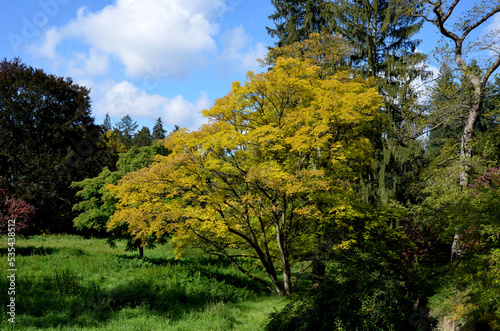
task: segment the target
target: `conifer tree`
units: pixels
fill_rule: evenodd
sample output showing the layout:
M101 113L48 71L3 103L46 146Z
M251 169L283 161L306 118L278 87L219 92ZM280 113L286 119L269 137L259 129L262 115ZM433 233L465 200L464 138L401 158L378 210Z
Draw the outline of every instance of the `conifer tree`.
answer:
M156 122L154 127L153 128L152 139L155 140L160 139L164 139L165 137L166 130L164 130L162 121L161 117L159 117Z
M425 55L414 52L420 41L411 39L420 30L423 20L412 15L420 11L421 5L393 0L340 0L326 1L322 0L306 1L310 8L317 8L314 14L325 24L307 25L302 18L307 12L306 7L289 0L273 1L276 11L270 18L276 23L276 29L267 29L271 35L279 38L277 45L288 44L292 41L306 38L313 32L333 33L347 40L353 49L350 59L350 66L354 66L365 77L375 77L379 83L379 91L384 97L384 106L380 108L390 119L384 135L374 138L373 142L378 151L377 163L371 173L367 173L363 178L368 181L368 187L361 189L368 194L365 199L386 201L395 196L394 188L396 183L401 181L399 177L408 160L394 153L409 155L422 152L421 146L412 146L412 151L402 151L398 144L408 138L406 134L409 120L415 116L417 95L411 85L416 79L426 74L419 66ZM301 36L294 39L289 36Z
M148 127L144 126L135 135L133 140L134 144L134 146L141 147L148 146L150 145L152 140L151 137L151 133Z
M266 27L269 34L273 37L278 38L277 46L281 47L295 42L302 41L309 38L310 34L316 32L318 33L327 31L331 33L331 29L328 23L327 17L328 7L328 1L306 0L273 0L270 2L274 5L276 12L268 17L277 25L274 29Z
M117 134L120 141L125 144L129 146L133 145L133 138L136 130L138 126L137 122L132 120L132 119L127 113L120 121L115 124L114 129L114 130Z
M109 114L110 113L106 113L105 118L103 125L106 132L107 131L112 130L111 120Z

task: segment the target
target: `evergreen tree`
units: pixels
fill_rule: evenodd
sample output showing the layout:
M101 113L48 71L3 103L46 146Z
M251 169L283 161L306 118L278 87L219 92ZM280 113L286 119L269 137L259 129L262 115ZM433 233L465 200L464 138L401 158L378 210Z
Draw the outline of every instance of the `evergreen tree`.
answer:
M401 108L414 101L416 97L411 86L412 81L426 75L420 65L424 58L424 54L414 52L420 41L412 39L422 26L423 20L412 15L421 11L421 5L397 0L335 0L331 1L319 0L296 1L290 0L276 0L272 2L276 10L270 17L275 23L276 29L267 28L270 35L278 38L277 45L282 46L306 39L311 33L318 32L335 33L348 41L354 49L351 58L351 64L359 69L365 77L371 76L379 79L381 92L386 98L386 110L391 117L393 126L399 130L406 119L406 113L412 110Z
M420 41L411 39L419 30L424 22L411 14L419 11L419 7L411 6L406 2L397 0L332 0L330 4L332 13L329 22L334 32L338 33L348 40L357 50L353 55L352 60L354 65L361 68L366 76L384 77L389 78L402 76L402 70L407 69L408 59L417 56L420 61L421 56L413 54Z
M103 125L106 132L107 131L112 130L111 120L109 114L110 113L106 113L105 118Z
M135 134L135 135L133 139L134 145L134 146L141 147L148 146L152 143L151 133L148 127L144 126Z
M127 115L123 117L120 121L115 124L114 129L114 130L117 134L120 141L125 144L129 146L133 145L133 139L135 132L138 127L137 121L133 121L131 117L127 114Z
M154 127L153 128L152 139L155 140L160 139L164 139L165 137L166 130L164 130L162 122L161 117L159 117L156 122Z
M302 41L309 38L310 34L316 32L318 33L327 31L332 32L331 27L328 23L328 1L308 0L270 0L277 11L268 17L275 23L276 28L265 27L270 35L278 38L277 46L281 47L285 45L289 45L295 42Z
M379 84L379 91L384 97L385 103L381 110L389 116L390 120L384 134L372 138L377 150L376 164L370 173L365 174L363 178L368 186L361 189L367 194L366 199L386 202L397 194L390 188L402 180L396 174L401 174L409 161L402 156L414 155L417 150L423 151L422 147L413 146L407 152L396 146L407 138L408 125L413 125L411 120L419 110L416 106L417 97L410 83L426 74L419 66L425 55L414 52L420 41L412 39L422 25L422 19L416 18L413 14L420 12L422 6L396 0L339 0L327 1L323 0L307 1L308 7L289 0L273 1L276 11L270 18L276 23L276 29L267 29L271 35L279 38L277 45L288 44L296 40L302 40L314 32L332 32L348 41L354 49L350 58L350 64L359 70L363 77L375 77ZM324 24L304 24L305 8L316 8L314 15L318 16ZM391 153L401 153L401 155L391 155ZM288 36L300 36L293 39Z
M446 141L456 143L460 141L460 133L466 110L460 102L459 91L460 87L452 68L447 63L443 63L440 68L437 80L434 85L430 90L429 103L428 107L430 111L428 124L430 131L427 143L427 156L432 159L436 157Z

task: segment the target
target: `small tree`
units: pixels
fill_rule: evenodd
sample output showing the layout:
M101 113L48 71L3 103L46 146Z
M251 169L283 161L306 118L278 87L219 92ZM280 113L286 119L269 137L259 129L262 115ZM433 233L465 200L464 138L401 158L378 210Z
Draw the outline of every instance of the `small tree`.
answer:
M106 113L104 122L103 124L105 131L109 131L112 130L111 120L109 114L110 113Z
M144 126L135 134L135 135L133 139L134 146L139 147L149 146L151 144L152 140L151 133L148 127Z
M106 186L110 184L115 184L127 173L149 166L153 162L155 155L167 155L168 151L160 144L156 143L152 145L140 148L134 147L125 153L121 153L118 161L116 165L117 171L112 171L106 167L102 171L97 177L92 178L88 178L82 181L72 183L72 188L80 189L75 195L82 200L73 206L74 211L80 212L78 216L73 220L74 226L80 231L85 231L95 234L104 235L108 236L108 242L112 247L117 239L127 239L127 250L135 250L139 249L141 258L143 254L144 241L133 239L128 233L127 227L116 228L111 233L106 233L106 227L110 217L115 211L115 204L118 202L114 194L108 191ZM150 247L153 243L153 240L147 238L144 242L148 242Z
M153 140L164 139L165 137L166 130L164 130L161 117L159 117L156 122L153 128L152 138Z
M129 146L133 146L133 139L135 132L138 127L137 121L133 121L131 117L127 114L120 121L116 123L113 129L117 134L120 140L120 141Z

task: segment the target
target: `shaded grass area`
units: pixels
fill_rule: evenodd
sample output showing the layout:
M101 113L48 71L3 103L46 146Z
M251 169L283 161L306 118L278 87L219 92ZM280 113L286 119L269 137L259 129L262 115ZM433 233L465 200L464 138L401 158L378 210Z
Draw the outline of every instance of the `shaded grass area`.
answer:
M209 257L195 256L175 261L170 245L165 245L145 252L146 258L138 259L137 254L124 252L125 243L120 243L116 249L112 249L101 239L85 239L75 236L60 236L44 237L39 236L28 239L18 238L16 244L16 326L8 322L7 307L10 297L6 292L9 286L7 276L7 251L3 244L0 250L0 299L2 303L2 318L0 329L11 330L61 329L67 330L261 330L267 322L269 313L277 311L286 305L282 298L270 296L253 282L245 277L225 261ZM7 243L7 237L0 237L1 242Z

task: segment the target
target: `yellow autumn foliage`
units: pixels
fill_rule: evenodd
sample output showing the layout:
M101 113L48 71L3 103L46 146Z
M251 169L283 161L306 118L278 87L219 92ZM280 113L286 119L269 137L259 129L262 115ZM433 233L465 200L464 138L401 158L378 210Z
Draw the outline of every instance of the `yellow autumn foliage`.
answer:
M127 175L116 185L106 187L120 200L108 226L109 230L125 222L136 239L155 233L161 235L171 233L178 255L187 247L196 247L225 256L236 264L240 263L231 254L232 248L241 251L250 259L255 259L268 274L272 284L271 289L278 293L289 293L291 280L290 269L296 258L314 248L314 230L325 214L324 207L315 201L315 194L351 195L350 182L356 177L350 166L356 163L370 162L372 150L371 142L363 135L363 128L379 120L378 111L381 99L371 82L354 77L346 71L323 77L321 68L308 59L289 58L277 58L273 70L258 74L249 73L247 83L233 83L231 93L216 101L213 107L202 112L210 122L195 131L181 130L170 134L165 141L166 147L173 152L167 156L158 156L150 167ZM275 264L279 264L285 280L282 285L278 280ZM256 277L239 265L242 271L256 280Z

